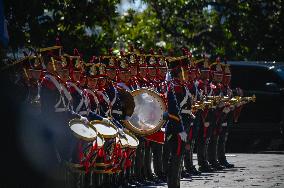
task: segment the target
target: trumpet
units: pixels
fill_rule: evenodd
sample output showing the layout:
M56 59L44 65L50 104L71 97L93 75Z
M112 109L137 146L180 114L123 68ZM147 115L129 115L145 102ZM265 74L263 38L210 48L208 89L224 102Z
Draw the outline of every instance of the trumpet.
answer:
M205 108L205 107L202 101L196 101L192 106L192 111L195 112L199 110L204 110Z
M241 102L241 97L240 96L237 96L232 98L227 102L231 105L236 105Z
M215 107L214 102L213 100L207 100L205 101L196 101L195 104L192 105L192 111L202 110L210 108L214 108Z
M243 97L242 100L248 102L255 102L256 101L256 97L255 94L250 97Z
M228 97L218 96L207 96L207 101L209 101L213 104L210 106L217 106L221 103L225 103L230 99Z

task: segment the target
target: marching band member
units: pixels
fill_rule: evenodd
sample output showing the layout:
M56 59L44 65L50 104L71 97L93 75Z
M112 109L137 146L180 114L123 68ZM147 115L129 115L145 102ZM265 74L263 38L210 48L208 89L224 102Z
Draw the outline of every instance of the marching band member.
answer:
M196 101L200 101L200 96L198 88L196 83L198 83L197 78L198 68L196 64L192 58L191 53L186 50L187 59L189 60L188 67L188 79L186 83L186 86L189 91L191 95L193 108L191 112L192 121L190 124L189 132L188 133L188 137L190 145L190 149L189 150L185 150L186 152L184 161L185 165L185 172L191 175L200 175L200 173L195 167L193 163L193 153L195 146L195 144L198 139L198 133L202 123L201 114L202 116L202 110L195 107L193 106L198 102Z
M222 85L223 73L222 64L219 57L216 60L216 62L210 65L211 69L212 72L213 70L213 78L211 83L211 90L212 96L221 98L217 101L217 105L215 111L214 109L214 114L211 120L210 121L209 142L207 151L208 155L208 160L211 166L215 170L221 170L224 168L219 162L217 159L217 146L220 132L221 128L221 122L223 111L225 108L225 104L223 100L221 99L224 97L223 90L223 83Z
M180 112L181 111L179 106L180 100L184 94L182 90L182 86L180 82L182 78L182 73L181 69L179 65L179 61L175 60L168 63L168 68L170 69L171 79L168 84L167 95L167 101L168 111L165 115L165 119L169 119L166 125L166 135L164 147L164 152L163 154L164 158L164 162L165 172L167 175L168 188L176 187L180 187L180 174L182 154L184 146L183 146L186 141L187 137L182 120Z
M191 59L189 52L184 48L182 48L183 54L182 61L181 59L182 64L182 68L183 82L182 81L184 93L184 97L179 104L181 109L181 115L185 127L185 131L186 131L188 135L187 140L185 147L184 158L184 164L185 170L182 171L182 177L189 177L190 175L190 171L193 167L194 169L192 157L193 153L193 147L194 143L192 143L193 139L192 140L192 135L193 121L195 117L192 112L191 109L192 103L193 103L192 99L193 99L190 89L190 82L188 82L189 78L189 74Z
M221 128L218 141L217 154L218 160L220 164L226 168L232 168L235 166L234 165L229 163L226 158L225 153L226 147L226 143L228 138L229 130L228 131L229 127L227 126L231 126L233 123L233 112L235 108L235 106L231 104L229 105L231 106L226 106L223 110L223 117L221 123ZM223 90L224 96L227 96L230 100L233 96L233 92L231 88L230 89L231 72L228 64L225 61L224 70L224 74L222 82L224 87L223 86Z
M165 98L164 94L166 89L165 77L167 70L165 57L163 55L162 49L159 49L159 54L156 58L152 60L152 63L148 62L148 68L149 74L148 79L150 83L149 85L162 96L164 100ZM163 165L162 154L163 146L165 139L165 134L163 130L160 130L156 132L145 137L147 140L151 141L150 145L152 153L153 153L153 166L155 174L151 177L151 181L158 183L162 182L166 179L163 174ZM153 61L156 61L154 65ZM153 52L152 55L154 55Z
M205 106L198 112L201 114L196 115L196 121L193 123L198 123L200 122L197 139L197 154L199 169L197 169L201 172L213 172L213 167L209 166L208 159L208 155L207 150L209 141L210 123L211 120L214 114L214 110L213 109L208 107L209 106ZM208 61L205 61L203 65L200 69L201 75L200 79L197 79L194 84L195 89L196 93L195 98L196 98L196 102L198 101L204 103L204 98L208 96L212 96L214 84L210 84L210 79L209 81L210 75ZM197 105L201 105L203 104L199 104Z

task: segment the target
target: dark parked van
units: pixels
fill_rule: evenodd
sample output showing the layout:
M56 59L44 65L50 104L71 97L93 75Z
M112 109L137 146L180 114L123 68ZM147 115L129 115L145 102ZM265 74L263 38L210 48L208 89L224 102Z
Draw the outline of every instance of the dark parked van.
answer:
M228 150L233 148L241 151L247 149L247 151L256 149L257 150L269 149L272 140L283 138L284 105L284 64L271 62L247 62L239 61L237 62L227 62L230 64L232 75L231 83L233 88L239 87L243 89L244 93L244 96L249 96L256 95L256 102L247 104L243 109L238 123L233 126L229 138L229 145Z

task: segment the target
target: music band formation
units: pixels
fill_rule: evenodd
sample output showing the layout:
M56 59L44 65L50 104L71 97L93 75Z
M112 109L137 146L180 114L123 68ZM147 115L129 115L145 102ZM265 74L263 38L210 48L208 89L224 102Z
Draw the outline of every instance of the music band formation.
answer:
M127 51L122 50L116 55L111 48L108 55L94 56L86 63L82 56L75 48L73 56L62 52L62 45L41 49L33 55L29 55L22 59L23 76L30 91L30 103L40 108L41 125L47 136L47 149L51 153L48 157L51 165L52 173L56 174L55 182L62 186L71 187L128 187L153 185L167 181L168 187L180 187L180 178L235 167L227 161L225 154L226 143L228 138L229 127L238 120L243 106L249 102L254 101L255 97L243 97L241 88L230 89L231 72L229 65L218 58L212 64L207 56L203 56L199 59L194 58L187 48L181 48L182 56L175 56L173 50L166 54L160 49L156 52L151 48L148 53L142 49L136 50L131 45ZM199 169L194 166L193 159L193 153L196 149Z

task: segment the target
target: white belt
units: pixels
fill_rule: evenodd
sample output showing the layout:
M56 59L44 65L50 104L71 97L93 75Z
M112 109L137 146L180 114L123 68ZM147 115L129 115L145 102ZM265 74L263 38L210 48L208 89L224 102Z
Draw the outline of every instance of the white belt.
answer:
M116 110L112 110L112 114L113 113L117 114L122 115L122 111Z
M192 114L191 110L182 109L181 112L181 113L186 114Z
M86 111L80 111L79 114L82 115L88 115L88 112Z
M227 123L222 123L222 125L221 123L222 127L227 127Z
M68 110L65 108L57 108L56 107L55 112L64 112Z
M191 110L182 109L181 112L183 114L188 114L192 117L191 118L195 119L195 115L193 114Z

